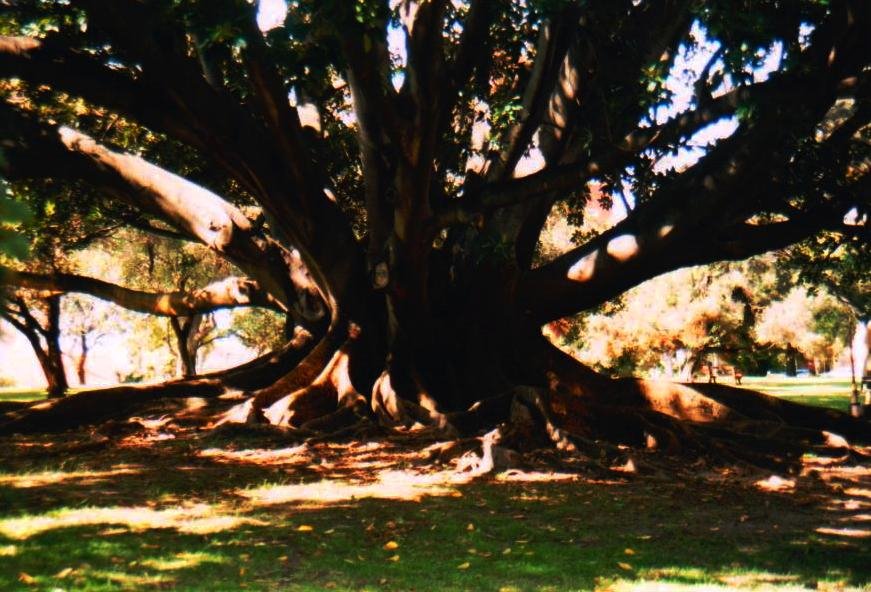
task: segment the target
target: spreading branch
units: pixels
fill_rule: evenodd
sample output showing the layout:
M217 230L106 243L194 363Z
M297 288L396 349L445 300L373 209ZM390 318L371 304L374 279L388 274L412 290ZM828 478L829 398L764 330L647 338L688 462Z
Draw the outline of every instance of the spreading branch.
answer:
M35 291L45 296L55 294L72 292L88 294L114 303L133 311L162 316L178 316L205 313L224 308L247 306L259 306L283 312L287 309L262 289L257 282L246 278L230 277L198 289L185 292L179 291L156 293L130 289L94 278L64 273L42 274L26 272L0 267L0 283Z

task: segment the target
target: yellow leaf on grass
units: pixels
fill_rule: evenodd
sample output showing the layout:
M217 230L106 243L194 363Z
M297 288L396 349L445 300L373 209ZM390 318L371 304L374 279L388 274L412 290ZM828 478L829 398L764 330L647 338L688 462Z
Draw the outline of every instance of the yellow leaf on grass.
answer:
M56 578L62 579L67 577L68 576L73 572L73 568L69 567L63 569L54 576Z
M618 562L617 564L621 569L629 571L632 570L632 566L630 564L623 562Z
M464 562L457 566L458 569L464 570L469 568L470 567L470 563L468 562Z
M297 531L302 532L311 532L314 530L313 526L309 525L300 525L297 529Z
M398 548L399 544L395 541L390 540L382 546L384 550L394 550Z
M634 550L630 548L626 548L623 552L627 555L634 555L635 553L635 551Z
M392 556L387 560L394 562L398 562L400 560L400 556L397 554Z
M36 584L36 579L29 574L25 572L20 572L18 578L19 581L23 583L28 585L32 585Z
M512 550L509 546L509 548L505 548L502 552L503 555L511 554Z
M475 530L475 526L473 523L469 523L466 528L468 532L469 531L473 531Z

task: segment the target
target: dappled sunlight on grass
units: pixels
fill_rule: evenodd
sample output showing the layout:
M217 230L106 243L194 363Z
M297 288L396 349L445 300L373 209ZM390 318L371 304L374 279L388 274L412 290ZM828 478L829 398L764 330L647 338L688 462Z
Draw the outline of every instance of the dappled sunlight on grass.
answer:
M40 515L34 515L0 520L0 534L10 539L23 540L46 531L63 528L99 525L122 525L134 531L149 529L172 528L182 533L201 534L213 533L234 528L248 524L263 524L262 521L221 512L217 507L207 504L195 504L187 507L176 507L159 510L147 507L120 507L63 509Z
M163 588L186 590L370 590L501 590L505 591L743 589L788 591L796 588L859 589L871 583L866 560L869 539L824 533L816 528L866 530L871 498L868 469L813 465L812 474L771 477L769 473L697 473L675 466L673 475L655 477L555 471L545 462L473 479L450 463L436 464L415 444L401 438L291 446L279 439L274 450L262 438L237 438L225 443L176 430L176 440L130 444L128 438L100 448L80 447L91 442L90 434L68 435L60 444L72 452L58 469L57 447L43 448L39 437L17 437L6 449L0 506L0 589L131 590Z
M538 483L553 482L562 482L579 480L579 475L571 473L533 471L510 470L495 475L495 480L503 482L515 482L519 483L526 482L534 482Z
M40 487L74 481L79 485L90 485L117 476L138 474L141 470L128 467L120 467L102 471L51 471L17 474L0 473L0 486L8 486L16 488L29 488Z
M855 528L839 528L821 527L816 529L816 532L821 534L833 536L852 538L871 538L871 530Z
M185 552L181 552L171 557L146 559L135 562L145 567L161 571L168 571L194 568L203 564L210 563L225 563L226 559L214 554L199 552L195 553Z
M461 482L455 473L449 471L426 474L390 470L380 472L372 482L358 483L339 480L324 480L310 483L265 485L251 489L241 489L236 492L256 505L268 505L288 503L300 503L307 506L319 506L369 498L416 501L428 496L453 496L462 495L450 485Z
M202 457L221 462L231 462L250 463L259 465L278 466L306 464L312 462L312 455L307 446L301 445L295 447L276 449L257 449L229 450L218 448L210 448L203 450L198 454Z

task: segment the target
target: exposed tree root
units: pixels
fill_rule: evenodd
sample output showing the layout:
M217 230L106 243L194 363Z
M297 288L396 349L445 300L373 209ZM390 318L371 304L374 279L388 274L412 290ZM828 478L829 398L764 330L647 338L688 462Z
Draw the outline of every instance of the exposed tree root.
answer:
M352 330L325 336L314 348L311 336L300 336L295 346L247 367L246 373L285 371L283 377L267 388L248 394L248 398L212 425L226 431L230 423L269 425L287 440L301 441L360 436L383 430L419 440L452 440L423 452L437 461L457 461L458 469L471 476L522 466L529 454L547 448L574 467L597 472L656 472L664 469L659 459L674 457L709 465L739 465L786 471L797 468L803 455L810 452L836 461L868 461L868 455L850 443L871 441L870 423L837 412L806 407L750 391L719 385L686 385L638 380L611 380L581 366L560 352L542 362L546 384L517 386L476 402L464 411L444 413L413 372L395 360L388 360L387 368L363 390L352 381L352 361L360 348L359 333ZM215 376L148 387L122 387L84 393L7 412L0 426L0 433L51 431L133 414L161 397L213 397L229 392L225 383ZM283 364L302 360L289 374ZM243 375L236 371L232 380L238 385Z

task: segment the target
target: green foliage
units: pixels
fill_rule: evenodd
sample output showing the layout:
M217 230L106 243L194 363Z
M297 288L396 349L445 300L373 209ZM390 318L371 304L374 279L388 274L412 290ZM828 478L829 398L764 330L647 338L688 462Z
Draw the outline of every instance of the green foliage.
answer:
M20 231L21 225L29 223L32 219L32 214L26 205L4 194L6 189L5 183L0 178L0 259L4 258L23 259L28 255L29 250L27 241Z

